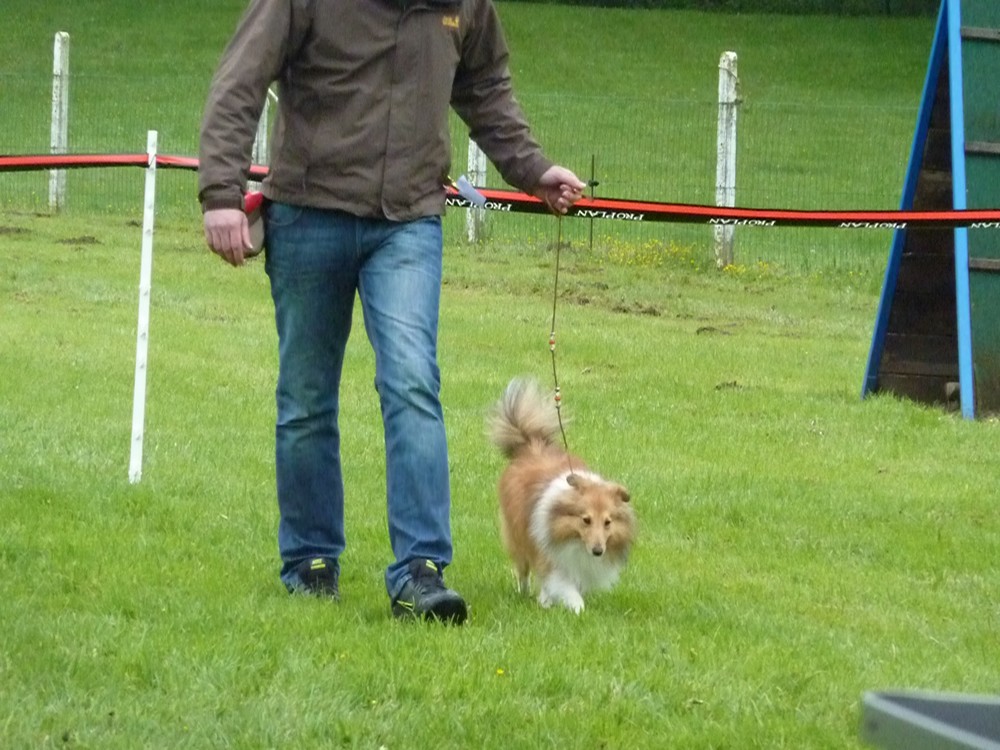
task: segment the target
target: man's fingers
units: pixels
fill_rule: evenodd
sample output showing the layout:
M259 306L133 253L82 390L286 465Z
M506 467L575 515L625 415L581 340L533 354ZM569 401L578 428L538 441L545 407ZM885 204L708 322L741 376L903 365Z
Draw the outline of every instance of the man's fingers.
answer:
M241 266L245 258L245 251L252 247L250 239L249 226L246 216L240 209L221 209L206 212L204 219L206 241L211 250L233 266Z

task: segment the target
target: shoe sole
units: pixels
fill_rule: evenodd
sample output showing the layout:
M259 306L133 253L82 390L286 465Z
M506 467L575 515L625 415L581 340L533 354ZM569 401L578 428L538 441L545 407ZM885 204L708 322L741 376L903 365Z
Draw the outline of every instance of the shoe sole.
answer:
M426 621L434 620L447 624L463 624L467 618L467 606L463 600L446 600L437 603L428 610L418 612L400 602L395 603L392 608L393 615L398 619L418 619Z
M431 608L428 612L424 613L424 619L435 619L445 623L458 625L464 623L467 618L467 607L464 601L445 601Z

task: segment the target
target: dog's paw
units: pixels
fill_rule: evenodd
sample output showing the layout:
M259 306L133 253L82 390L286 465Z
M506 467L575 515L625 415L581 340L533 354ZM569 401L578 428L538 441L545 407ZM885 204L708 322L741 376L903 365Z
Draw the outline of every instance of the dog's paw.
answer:
M585 609L584 602L581 595L577 591L573 591L566 594L563 601L564 605L573 612L578 615Z
M570 580L556 572L554 572L544 579L540 588L539 601L543 607L548 607L554 604L561 604L578 615L584 608L583 598L579 590Z

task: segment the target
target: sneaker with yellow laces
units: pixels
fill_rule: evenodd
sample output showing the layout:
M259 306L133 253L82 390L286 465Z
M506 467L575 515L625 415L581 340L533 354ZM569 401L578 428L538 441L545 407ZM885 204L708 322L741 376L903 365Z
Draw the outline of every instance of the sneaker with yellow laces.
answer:
M450 624L461 624L467 619L467 606L463 598L456 592L446 587L439 567L432 560L418 559L410 562L408 567L411 576L392 603L392 613L396 618L409 619L435 620Z

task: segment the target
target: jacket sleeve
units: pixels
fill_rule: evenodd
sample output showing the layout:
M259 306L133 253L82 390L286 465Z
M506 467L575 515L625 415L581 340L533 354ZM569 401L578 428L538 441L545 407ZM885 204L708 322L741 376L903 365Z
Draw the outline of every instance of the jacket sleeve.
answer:
M307 33L310 19L308 8L310 0L251 0L224 52L212 80L202 119L199 146L199 197L203 210L218 208L241 208L248 177L254 138L270 84L277 79Z
M498 16L491 0L472 0L474 8L471 24L463 40L461 60L457 69L452 92L452 106L470 129L470 135L497 168L506 182L519 189L529 192L536 187L541 176L553 163L545 157L540 146L533 136L525 116L514 95L508 63L509 51Z

